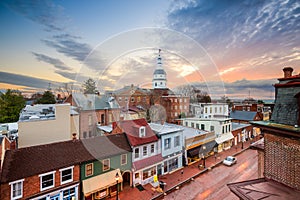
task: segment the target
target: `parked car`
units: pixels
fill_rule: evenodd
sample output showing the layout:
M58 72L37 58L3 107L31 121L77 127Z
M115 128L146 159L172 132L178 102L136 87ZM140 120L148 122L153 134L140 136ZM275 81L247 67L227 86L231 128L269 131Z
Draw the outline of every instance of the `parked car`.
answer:
M230 166L234 164L237 162L237 158L236 158L232 156L228 156L223 160L223 164L229 166Z

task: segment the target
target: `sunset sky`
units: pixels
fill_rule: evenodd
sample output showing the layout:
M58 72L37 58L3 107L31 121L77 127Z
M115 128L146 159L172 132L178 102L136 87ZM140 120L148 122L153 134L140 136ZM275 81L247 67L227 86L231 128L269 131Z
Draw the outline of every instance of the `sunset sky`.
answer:
M274 98L274 89L272 85L283 76L282 67L289 66L294 68L294 74L298 74L300 70L300 2L296 0L202 0L194 1L190 0L178 1L168 0L164 1L154 0L113 0L67 1L63 0L51 1L13 1L5 0L0 2L0 91L10 88L26 92L43 91L50 85L53 90L66 83L74 83L80 86L84 80L90 77L96 80L99 91L118 89L126 85L132 84L147 88L151 87L152 74L155 69L158 49L162 49L161 56L168 80L168 87L172 89L179 85L186 84L196 84L217 98L224 95L234 98L245 98L249 96L259 99Z

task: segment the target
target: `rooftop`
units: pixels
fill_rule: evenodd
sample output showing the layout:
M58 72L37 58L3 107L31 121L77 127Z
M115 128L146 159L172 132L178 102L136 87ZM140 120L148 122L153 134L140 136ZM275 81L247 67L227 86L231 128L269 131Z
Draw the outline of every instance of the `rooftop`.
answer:
M171 133L182 131L183 131L183 127L175 126L172 124L166 123L162 124L154 123L149 123L149 125L153 131L155 131L157 134L162 135L166 134Z
M255 126L268 130L272 130L276 129L278 133L286 134L289 135L293 135L299 137L300 137L300 127L296 125L296 126L289 125L278 123L277 123L270 121L251 121L250 123L254 125Z
M280 200L285 199L294 200L299 199L300 191L293 189L275 181L263 178L259 179L251 180L240 182L227 184L230 190L235 194L241 199L251 200L254 199L277 200Z
M67 167L89 161L106 158L132 151L124 134L113 134L115 135L103 136L80 140L71 140L67 141L21 148L13 150L7 150L5 155L2 170L1 182L5 183L40 174ZM20 163L22 163L22 167L20 167Z

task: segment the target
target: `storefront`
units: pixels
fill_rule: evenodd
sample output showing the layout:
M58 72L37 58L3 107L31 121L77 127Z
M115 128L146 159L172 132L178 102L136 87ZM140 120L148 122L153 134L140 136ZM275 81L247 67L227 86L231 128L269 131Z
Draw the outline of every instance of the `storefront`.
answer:
M153 181L153 177L158 174L161 169L163 159L161 155L160 154L158 155L152 156L152 157L137 161L133 162L133 185L135 185L139 184L144 185Z
M192 161L193 160L198 160L202 158L204 156L206 157L214 153L215 152L218 145L215 140L208 142L204 144L198 146L188 150L187 151L188 160Z
M180 153L172 157L169 156L166 158L165 159L162 166L163 166L163 174L165 174L173 171L177 169L182 167L182 153Z
M58 190L49 192L46 194L41 195L37 197L31 198L29 199L34 200L61 200L59 199L68 200L79 200L78 189L79 184L74 185L63 188L61 188Z
M217 142L218 146L218 152L222 152L224 150L230 149L232 145L232 140L234 137L232 133L226 133L224 134L220 134L222 135L218 137L214 140Z
M117 169L112 171L90 178L82 181L83 185L82 183L83 188L82 188L84 196L85 196L85 200L92 200L103 199L110 196L115 196L117 192L117 188L119 192L120 191L122 190L122 183L123 181L122 176L119 169Z

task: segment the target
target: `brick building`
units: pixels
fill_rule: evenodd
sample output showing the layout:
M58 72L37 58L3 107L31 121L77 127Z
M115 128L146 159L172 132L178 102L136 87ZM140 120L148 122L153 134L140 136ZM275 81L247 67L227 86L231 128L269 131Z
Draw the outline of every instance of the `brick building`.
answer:
M86 152L84 147L78 140L70 141L35 146L6 151L2 168L1 175L0 199L4 200L15 199L53 199L57 198L62 199L70 199L73 197L76 199L80 199L80 162L86 159Z
M252 180L241 182L228 184L230 190L236 194L241 199L299 199L300 191L300 170L299 166L300 154L300 99L300 74L296 75L292 75L293 68L287 67L283 69L284 73L284 77L277 80L280 82L274 85L276 91L274 112L270 121L262 121L250 122L255 126L260 128L264 136L263 145L259 144L256 145L259 151L264 151L263 154L259 152L259 163L261 164L259 167L259 172L263 172L264 177L259 179ZM264 170L260 170L262 166Z

